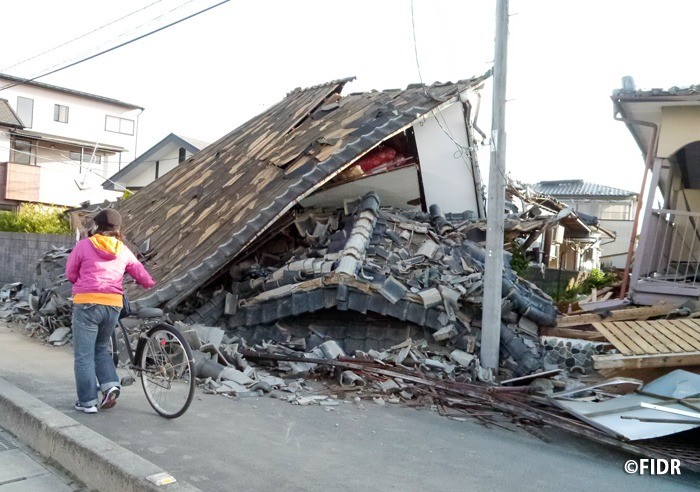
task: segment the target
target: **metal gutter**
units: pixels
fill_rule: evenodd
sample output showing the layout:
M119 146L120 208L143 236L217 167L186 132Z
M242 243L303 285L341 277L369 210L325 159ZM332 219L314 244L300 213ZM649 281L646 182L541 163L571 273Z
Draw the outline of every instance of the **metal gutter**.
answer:
M636 233L639 222L639 216L641 212L646 184L647 177L655 159L658 142L658 125L651 122L640 120L635 120L624 116L624 111L620 104L620 98L611 97L615 108L614 119L625 123L645 155L645 166L641 188L638 197L630 240L625 268L623 276L619 298L624 299L627 293L629 286L629 277L635 246ZM636 134L632 129L633 125L647 126L652 128L652 135L646 153ZM652 195L655 190L650 190L649 194Z

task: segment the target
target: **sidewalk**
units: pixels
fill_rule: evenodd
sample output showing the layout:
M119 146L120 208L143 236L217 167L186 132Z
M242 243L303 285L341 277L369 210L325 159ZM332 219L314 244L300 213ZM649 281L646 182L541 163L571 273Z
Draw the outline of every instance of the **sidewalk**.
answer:
M124 389L116 407L90 416L74 411L75 392L70 347L50 347L0 323L0 423L24 442L87 482L95 469L119 480L120 487L88 484L88 488L108 492L114 490L149 490L144 478L157 470L170 472L179 482L156 489L167 492L198 488L210 492L229 492L233 490L296 490L305 491L468 490L491 491L516 490L545 492L607 490L643 492L679 492L697 488L700 476L689 472L676 476L642 476L625 474L623 464L633 456L556 430L542 429L549 442L544 442L523 431L481 426L471 421L461 422L441 417L427 409L415 410L396 405L342 403L330 412L319 406L297 406L272 397L229 399L196 391L192 407L180 419L168 420L158 416L147 403L139 382ZM10 401L24 399L24 413L16 411ZM8 415L13 419L12 426L4 422Z
M4 323L0 323L0 346L3 352L0 365L0 428L6 429L14 435L13 444L19 441L50 462L54 462L84 483L87 489L102 491L143 491L194 492L199 490L183 480L159 487L146 479L151 476L164 473L163 469L79 422L71 417L97 418L96 414L87 416L73 410L74 390L71 386L72 356L68 347L57 349L44 345L21 334L12 332ZM48 382L46 388L58 392L54 395L61 398L63 404L57 409L19 387L22 381L27 382L26 388L32 390ZM21 479L24 474L39 475L37 466L32 466L18 450L5 451L18 455L17 468L9 467L7 473L13 479ZM11 484L3 485L0 479L0 492L4 492ZM31 391L39 396L46 396L42 391ZM0 463L0 472L4 472L4 465ZM13 490L35 490L18 488ZM3 378L10 377L12 382Z
M11 435L7 430L0 427L0 492L76 492L86 490L83 484L52 467L48 466L38 454L29 449Z

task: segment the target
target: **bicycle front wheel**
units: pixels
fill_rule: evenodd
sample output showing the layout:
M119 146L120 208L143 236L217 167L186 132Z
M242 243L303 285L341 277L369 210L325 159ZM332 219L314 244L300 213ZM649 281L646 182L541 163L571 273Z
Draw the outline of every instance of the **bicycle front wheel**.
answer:
M157 413L166 418L175 418L181 416L187 410L193 398L195 387L195 379L194 362L190 346L178 330L169 325L159 324L149 330L141 354L140 361L141 380L146 397L149 403Z

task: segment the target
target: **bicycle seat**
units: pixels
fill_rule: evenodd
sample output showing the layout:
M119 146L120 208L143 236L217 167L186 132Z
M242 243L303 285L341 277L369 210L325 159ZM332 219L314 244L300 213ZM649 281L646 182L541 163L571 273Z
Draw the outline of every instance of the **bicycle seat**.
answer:
M163 310L158 308L143 308L138 311L134 313L137 318L142 319L155 318L163 316Z

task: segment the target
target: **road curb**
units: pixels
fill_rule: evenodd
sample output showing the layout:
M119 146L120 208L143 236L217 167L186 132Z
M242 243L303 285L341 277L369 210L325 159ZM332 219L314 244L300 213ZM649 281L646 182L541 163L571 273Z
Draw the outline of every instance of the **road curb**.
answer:
M202 491L186 482L180 481L159 487L146 480L147 476L164 472L161 468L83 425L6 381L0 377L0 426L10 431L20 440L46 458L52 460L77 477L91 489L106 491L138 492L143 491L193 492Z

